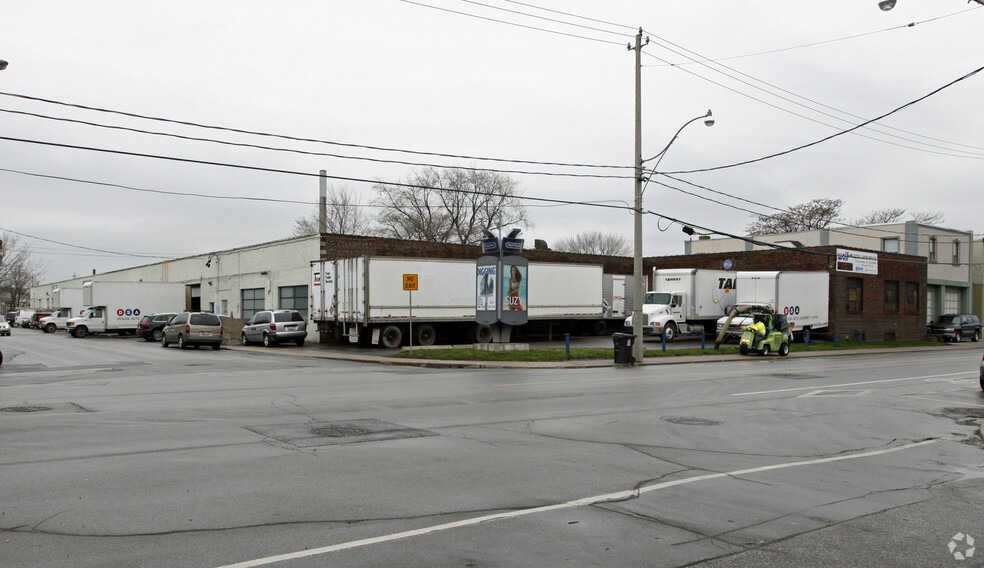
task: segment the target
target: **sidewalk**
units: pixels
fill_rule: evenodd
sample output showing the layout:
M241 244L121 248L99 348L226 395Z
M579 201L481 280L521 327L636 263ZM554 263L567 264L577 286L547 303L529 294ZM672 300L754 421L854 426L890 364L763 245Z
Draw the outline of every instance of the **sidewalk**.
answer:
M302 347L285 345L269 348L258 346L244 346L237 344L224 345L223 348L241 351L344 361L431 368L471 368L540 369L627 367L623 365L616 365L611 359L537 362L530 362L406 359L393 357L400 350L388 350L376 347L351 347L335 344L322 345L310 343ZM984 344L971 342L941 344L937 346L796 352L791 353L789 357L804 358L826 357L892 353L904 348L909 352L974 349L984 348ZM687 356L660 356L646 357L642 366L707 362L744 361L763 361L780 358L775 354L766 357L729 353ZM415 350L428 349L415 346ZM447 348L456 346L443 346Z

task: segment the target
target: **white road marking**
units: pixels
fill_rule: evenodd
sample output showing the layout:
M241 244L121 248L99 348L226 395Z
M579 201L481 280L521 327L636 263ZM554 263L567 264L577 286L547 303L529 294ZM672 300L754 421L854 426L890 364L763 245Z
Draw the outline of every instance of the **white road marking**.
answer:
M905 445L862 453L786 463L698 476L664 482L635 489L600 495L552 505L488 515L401 532L274 556L221 566L216 568L251 568L308 557L327 554L338 551L388 542L494 521L577 507L593 505L637 497L642 494L681 485L783 469L843 461L877 456L915 448L941 441L941 439L931 439Z
M829 385L823 386L826 389L874 384L879 384L906 381L915 381L965 375L966 373L953 373L938 375L925 376L878 380L866 381ZM817 389L816 384L814 386L763 391L740 393L736 393L731 396L747 396L767 394L773 394Z

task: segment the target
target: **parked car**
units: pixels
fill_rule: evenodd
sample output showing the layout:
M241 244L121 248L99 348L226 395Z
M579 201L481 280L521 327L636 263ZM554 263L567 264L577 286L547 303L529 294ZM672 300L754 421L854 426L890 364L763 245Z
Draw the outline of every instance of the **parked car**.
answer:
M982 325L978 317L972 314L945 314L938 317L927 326L927 333L931 336L941 337L945 340L950 341L960 341L963 337L968 337L975 342L980 341Z
M53 310L45 309L39 309L31 316L28 327L35 329L40 329L40 320L43 318L50 317L54 313Z
M8 322L4 319L5 320L0 320L0 335L5 336L10 336L11 332L11 328Z
M197 348L203 345L210 345L216 350L220 349L223 338L223 326L220 318L215 313L201 312L183 312L174 316L163 329L161 343L164 348L168 347L172 342L177 344L182 350L191 345Z
M984 358L983 356L980 364L980 368L979 383L982 390L984 390Z
M5 320L9 325L13 326L16 318L17 312L15 311L11 311L13 312L7 312L5 315Z
M275 310L273 311L260 311L253 315L244 325L241 338L243 345L248 345L252 342L262 342L264 346L269 347L281 342L290 341L299 346L303 346L307 335L307 322L301 313L295 310Z
M144 316L138 324L137 334L142 337L147 341L162 341L163 329L167 324L170 319L177 315L176 313L158 313Z
M26 309L19 309L16 313L14 322L12 325L16 327L21 327L25 328L29 327L30 323L30 319L34 314L34 310Z

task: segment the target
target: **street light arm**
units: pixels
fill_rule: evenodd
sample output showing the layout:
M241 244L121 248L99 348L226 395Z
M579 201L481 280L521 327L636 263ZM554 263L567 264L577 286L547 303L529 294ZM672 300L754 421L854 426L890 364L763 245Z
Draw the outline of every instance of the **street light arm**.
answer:
M642 160L641 163L643 164L657 158L661 158L663 156L678 137L682 130L692 123L703 118L708 126L713 126L714 120L710 109L706 114L693 118L682 125L670 140L668 144L658 153L651 158ZM653 166L655 168L658 163Z

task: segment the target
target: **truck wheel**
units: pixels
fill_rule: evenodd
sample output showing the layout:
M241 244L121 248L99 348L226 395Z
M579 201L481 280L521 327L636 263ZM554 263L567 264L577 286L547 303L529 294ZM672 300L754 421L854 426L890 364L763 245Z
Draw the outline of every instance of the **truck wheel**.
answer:
M778 352L779 356L788 356L790 349L789 344L785 342L783 342L780 346Z
M87 334L87 328L83 327L79 327L74 330L74 337L79 338L84 338Z
M402 344L403 336L402 330L397 325L389 325L384 328L380 336L380 343L383 347L390 348L398 348Z
M53 333L56 331L57 327L54 323L50 323L46 324L43 330L46 333Z
M663 335L667 343L673 341L677 335L677 328L675 323L670 322L663 328Z
M771 348L769 343L763 342L761 348L761 352L760 352L762 356L767 356L771 353Z
M604 320L597 320L591 323L591 331L594 336L601 336L605 335L608 329L607 324Z
M475 342L480 343L487 343L491 342L492 338L492 330L490 326L482 324L477 324L475 330Z
M434 344L436 340L436 330L431 324L423 324L415 327L416 344L423 346L430 346Z
M980 339L981 334L981 330L979 329L975 330L971 338L972 342L978 342Z

